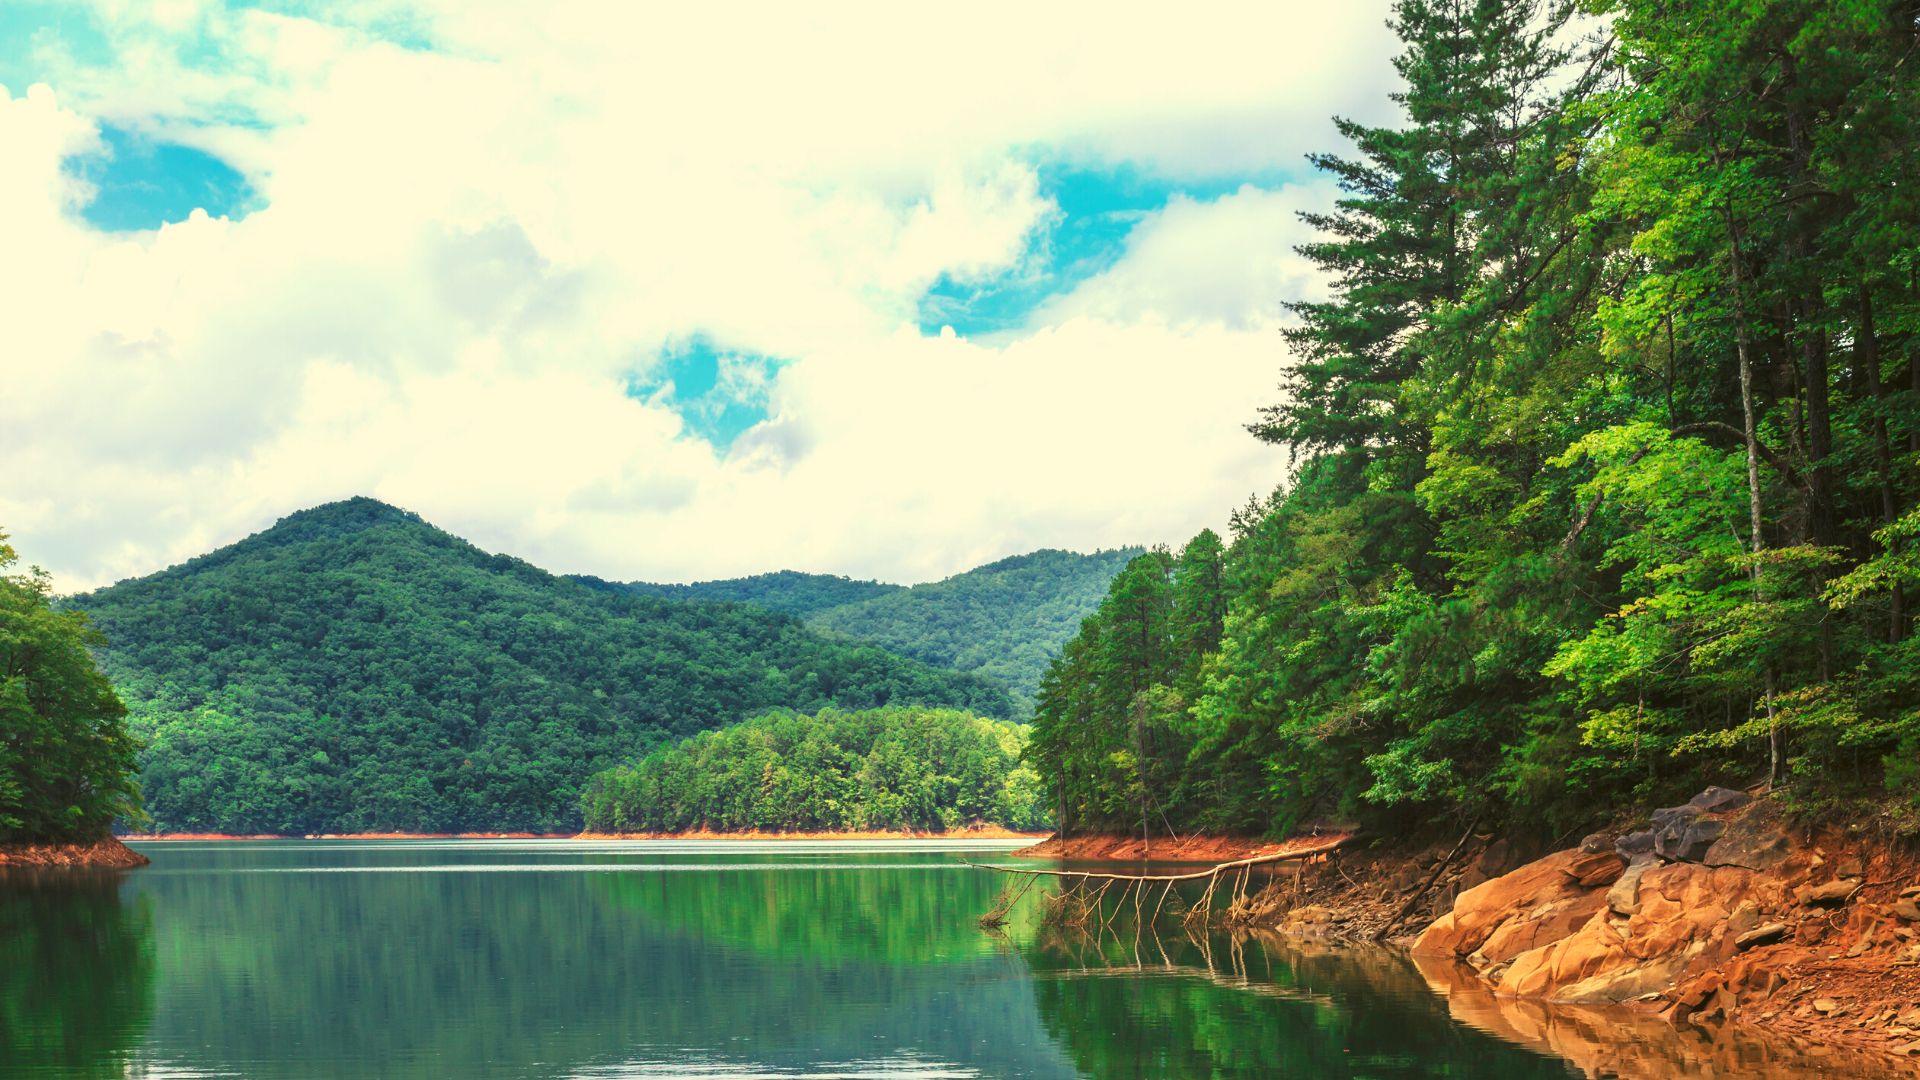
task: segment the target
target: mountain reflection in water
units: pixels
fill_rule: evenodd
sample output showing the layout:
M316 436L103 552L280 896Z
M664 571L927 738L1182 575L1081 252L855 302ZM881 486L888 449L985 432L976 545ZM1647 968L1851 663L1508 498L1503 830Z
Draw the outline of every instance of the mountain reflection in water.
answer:
M154 866L123 876L0 876L0 1075L12 1080L118 1077L394 1077L1023 1078L1120 1077L1477 1078L1880 1075L1872 1065L1744 1035L1711 1040L1636 1016L1498 1001L1444 969L1423 969L1396 952L1303 944L1265 935L1187 938L1172 922L1158 935L1113 925L1093 936L1041 930L1036 889L996 935L976 926L1003 882L965 864L969 850L936 844L393 842L142 843Z

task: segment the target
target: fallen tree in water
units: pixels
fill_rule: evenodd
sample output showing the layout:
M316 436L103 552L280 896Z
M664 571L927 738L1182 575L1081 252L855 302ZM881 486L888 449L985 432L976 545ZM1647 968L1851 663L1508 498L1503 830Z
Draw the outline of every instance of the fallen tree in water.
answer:
M1358 834L1344 834L1321 843L1216 863L1206 868L1176 873L1125 873L1117 871L1022 867L969 863L977 868L1035 879L1053 877L1067 882L1061 893L1050 898L1045 918L1049 924L1073 927L1111 924L1132 898L1136 923L1156 923L1174 887L1182 882L1208 882L1200 900L1185 910L1186 922L1207 922L1213 918L1215 895L1223 879L1230 881L1231 899L1221 921L1230 926L1246 925L1259 916L1248 887L1254 867L1290 861L1314 861L1358 840ZM982 926L999 926L1019 896L1004 895L982 919ZM1143 919L1147 893L1155 884L1161 887L1151 915ZM1114 884L1122 884L1111 912L1103 905Z

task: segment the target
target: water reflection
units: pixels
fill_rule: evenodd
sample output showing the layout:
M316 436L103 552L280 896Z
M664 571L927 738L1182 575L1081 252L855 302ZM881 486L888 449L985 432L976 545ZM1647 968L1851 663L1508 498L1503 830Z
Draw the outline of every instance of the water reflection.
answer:
M124 878L0 878L0 1077L79 1077L729 1077L1015 1078L1122 1077L1459 1077L1511 1080L1574 1076L1803 1076L1838 1059L1801 1059L1770 1043L1706 1044L1634 1018L1505 1003L1391 951L1319 947L1262 935L1223 937L1138 933L1120 920L1091 935L1041 930L1039 890L1028 895L996 936L975 925L1002 882L944 851L641 844L598 846L558 844L245 844L149 846L157 865Z
M124 1075L133 1050L147 1030L153 1012L155 964L151 914L147 903L122 901L120 873L18 868L0 871L0 1062L7 1077L107 1077Z

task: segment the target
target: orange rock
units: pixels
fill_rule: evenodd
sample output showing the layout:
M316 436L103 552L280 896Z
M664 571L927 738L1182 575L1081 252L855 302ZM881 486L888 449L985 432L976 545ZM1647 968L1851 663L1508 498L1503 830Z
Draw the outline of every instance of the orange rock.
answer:
M1450 913L1430 925L1412 946L1415 953L1466 957L1480 950L1504 923L1552 904L1586 894L1590 890L1579 883L1579 874L1594 872L1596 856L1572 849L1558 852L1465 891L1456 898ZM1612 855L1603 856L1617 864L1619 860Z

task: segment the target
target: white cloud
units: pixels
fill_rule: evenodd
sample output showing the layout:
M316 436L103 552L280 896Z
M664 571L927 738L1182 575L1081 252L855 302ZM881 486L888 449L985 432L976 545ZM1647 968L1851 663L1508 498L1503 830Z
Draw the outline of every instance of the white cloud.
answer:
M1269 329L1287 319L1282 302L1322 298L1326 285L1320 273L1295 248L1312 238L1312 230L1298 218L1301 208L1329 206L1335 194L1329 183L1265 190L1248 186L1215 200L1202 202L1179 196L1130 232L1124 257L1112 267L1044 305L1035 317L1044 324L1083 315L1120 323L1158 319L1179 326L1214 324L1245 330Z
M1031 330L993 343L922 336L910 328L920 294L943 274L965 281L1030 270L1031 240L1059 211L1040 193L1033 162L1050 155L1187 177L1268 174L1331 142L1328 114L1376 111L1390 75L1382 13L1206 5L1190 10L989 6L955 17L908 5L667 9L651 5L367 1L263 11L181 0L161 6L100 1L109 64L41 33L32 58L54 86L0 97L0 228L11 250L0 271L7 322L0 354L0 524L69 590L149 571L237 538L311 502L363 492L392 500L478 542L562 570L671 580L793 567L919 581L1023 549L1180 539L1278 478L1279 459L1240 430L1279 380L1278 301L1317 287L1290 247L1302 237L1291 212L1327 197L1313 184L1174 203L1141 221L1119 263L1037 313ZM108 121L203 146L246 171L267 205L238 223L201 215L147 234L102 235L73 214L87 194L60 170ZM662 346L698 332L725 348L787 358L764 389L775 417L721 454L689 434L669 408L622 393ZM396 27L438 46L431 52L381 40Z

